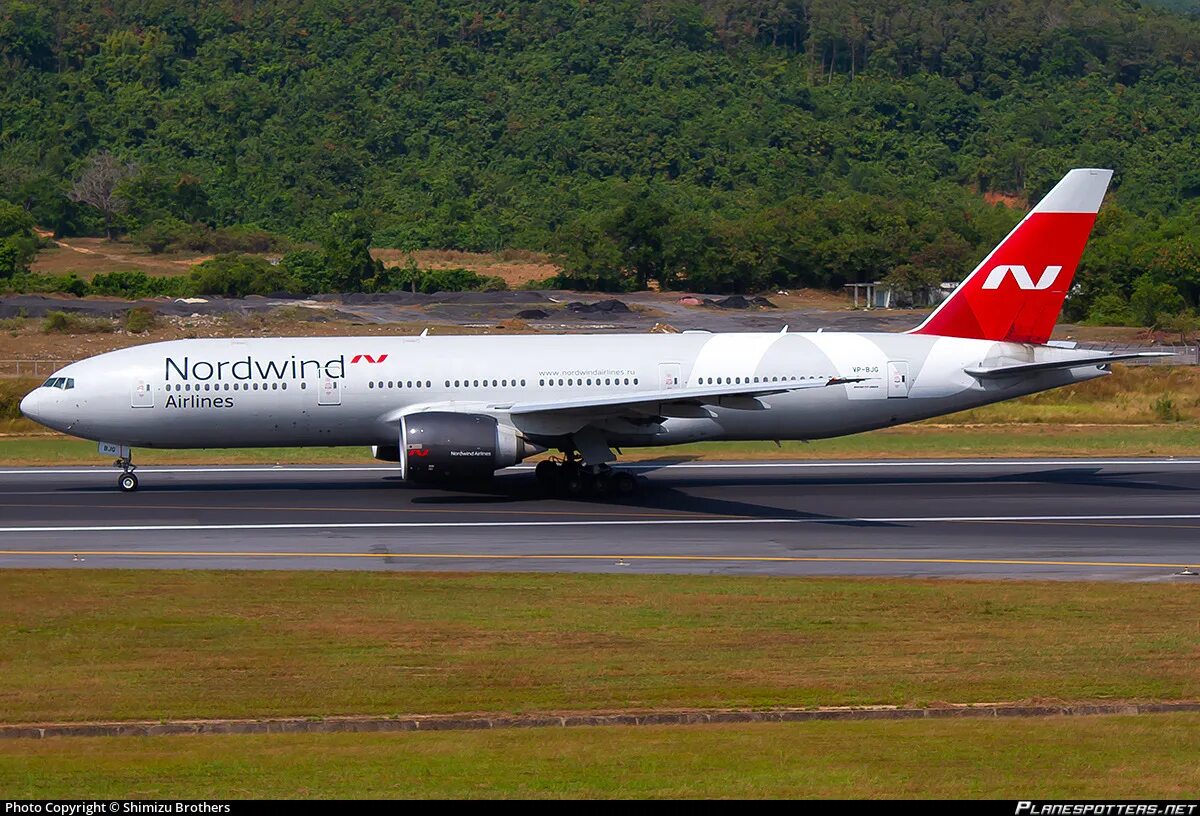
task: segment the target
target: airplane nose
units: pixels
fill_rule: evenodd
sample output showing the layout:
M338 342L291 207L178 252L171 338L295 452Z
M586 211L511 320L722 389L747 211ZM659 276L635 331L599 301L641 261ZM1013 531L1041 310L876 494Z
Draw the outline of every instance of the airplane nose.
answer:
M21 413L28 418L36 422L42 422L42 416L39 414L38 407L42 401L41 396L37 391L34 391L24 397L19 406Z

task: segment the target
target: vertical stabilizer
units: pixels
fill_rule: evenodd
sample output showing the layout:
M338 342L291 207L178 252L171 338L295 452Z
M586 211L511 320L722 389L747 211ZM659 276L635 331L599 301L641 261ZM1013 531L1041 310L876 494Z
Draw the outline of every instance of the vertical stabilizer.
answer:
M1041 344L1048 340L1059 315L1113 172L1099 169L1072 169L913 333Z

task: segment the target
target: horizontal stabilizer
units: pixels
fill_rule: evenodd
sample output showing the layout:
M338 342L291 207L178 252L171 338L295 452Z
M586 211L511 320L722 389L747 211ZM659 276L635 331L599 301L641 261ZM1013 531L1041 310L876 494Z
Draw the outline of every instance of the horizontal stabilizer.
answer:
M1032 374L1044 371L1108 365L1113 362L1135 359L1174 356L1171 352L1139 352L1059 360L1046 362L1028 363L985 367L981 366L966 368L964 372L978 379L991 379Z

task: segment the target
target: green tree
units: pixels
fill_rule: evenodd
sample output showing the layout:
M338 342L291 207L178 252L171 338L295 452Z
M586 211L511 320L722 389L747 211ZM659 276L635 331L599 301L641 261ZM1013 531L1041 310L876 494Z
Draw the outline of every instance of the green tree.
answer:
M363 213L339 212L332 216L322 244L325 265L332 291L349 292L362 291L365 283L375 278L384 271L383 263L370 256L371 230Z
M250 295L265 295L297 291L298 285L283 265L274 265L260 257L228 253L198 264L193 268L190 277L194 291L198 294L238 298Z
M1133 318L1139 325L1156 328L1160 326L1164 317L1184 311L1185 305L1184 300L1175 287L1167 283L1156 282L1150 275L1143 275L1135 283L1129 303Z

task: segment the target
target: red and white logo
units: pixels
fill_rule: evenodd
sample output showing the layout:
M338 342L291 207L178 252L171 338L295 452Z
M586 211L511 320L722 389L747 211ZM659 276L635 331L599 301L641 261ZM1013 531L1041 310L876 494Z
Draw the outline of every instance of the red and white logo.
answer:
M351 364L355 364L364 361L370 364L378 364L382 363L387 359L388 355L386 353L375 357L371 355L363 354L355 355L351 360Z
M1063 269L1062 265L1054 265L1046 266L1036 283L1024 265L999 265L992 269L982 286L983 290L993 290L998 289L1005 278L1011 276L1015 281L1020 289L1038 291L1047 289L1051 287Z
M1109 170L1082 168L1071 170L954 291L913 333L1020 343L1044 344L1052 334L1112 174Z

